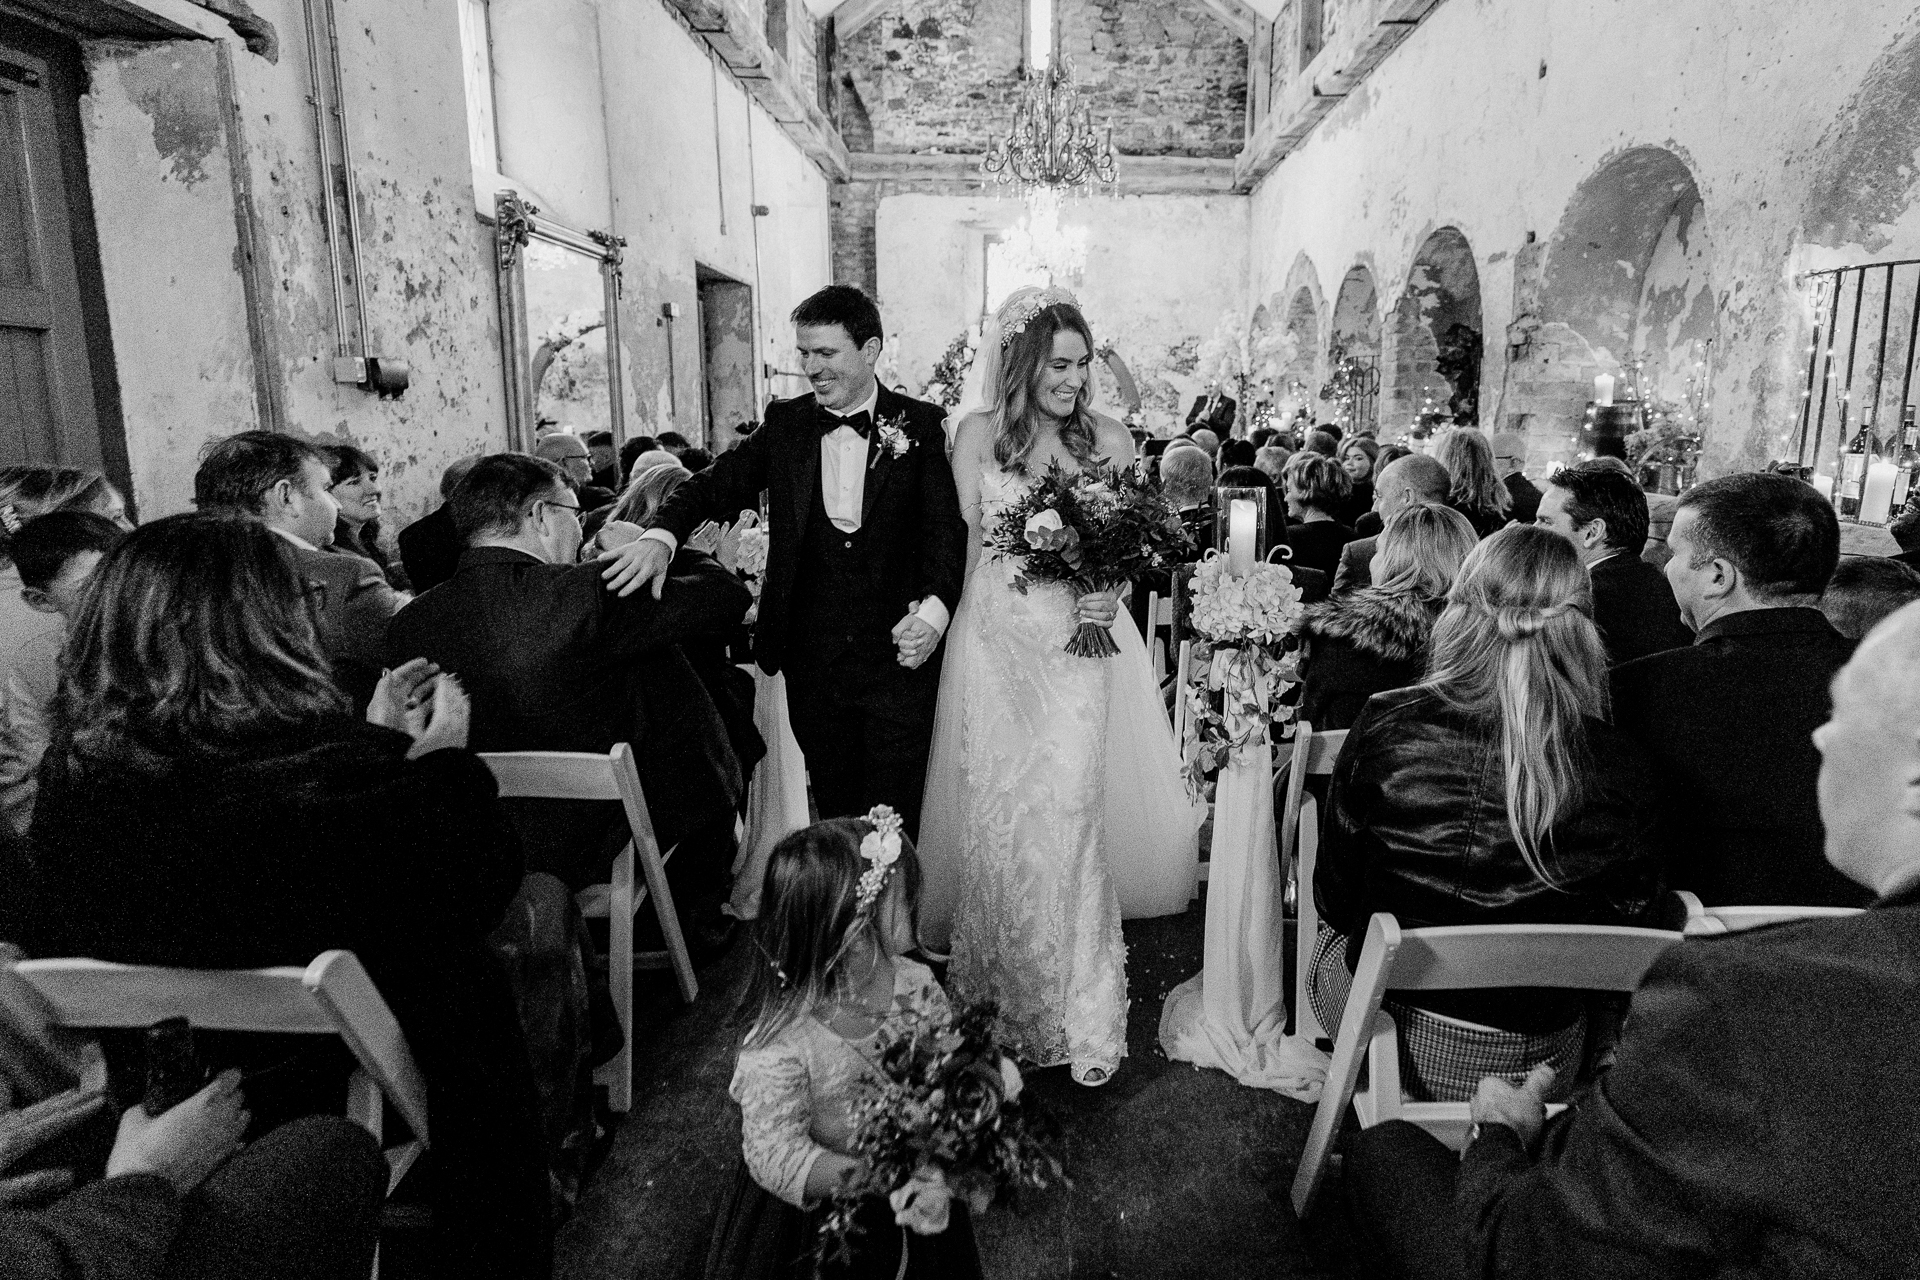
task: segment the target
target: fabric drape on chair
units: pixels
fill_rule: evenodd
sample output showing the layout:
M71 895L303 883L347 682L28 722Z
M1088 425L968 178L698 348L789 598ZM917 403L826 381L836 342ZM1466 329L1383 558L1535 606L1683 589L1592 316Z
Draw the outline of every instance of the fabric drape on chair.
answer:
M756 665L752 670L755 684L754 719L768 750L751 778L744 834L738 845L731 896L724 910L741 921L757 919L767 863L774 845L786 835L809 824L809 806L805 760L790 725L784 675L768 675Z

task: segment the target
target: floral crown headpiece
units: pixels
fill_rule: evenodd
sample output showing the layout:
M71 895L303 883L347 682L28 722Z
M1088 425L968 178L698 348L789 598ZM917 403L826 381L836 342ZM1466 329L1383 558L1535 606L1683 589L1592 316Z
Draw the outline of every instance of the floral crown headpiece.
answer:
M1000 345L1003 351L1016 336L1023 332L1037 314L1050 306L1063 305L1078 306L1078 300L1070 291L1054 287L1037 290L1024 298L1009 301L1009 308L1001 320Z
M861 840L860 853L867 866L856 885L856 909L859 914L870 916L901 854L904 824L897 812L889 806L882 804L871 809L865 818L875 828Z

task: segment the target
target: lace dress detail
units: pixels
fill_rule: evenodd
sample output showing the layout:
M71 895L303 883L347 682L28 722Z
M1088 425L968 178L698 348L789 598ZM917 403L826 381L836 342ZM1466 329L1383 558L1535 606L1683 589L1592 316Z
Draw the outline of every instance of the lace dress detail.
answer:
M983 551L951 642L968 673L961 712L963 822L958 833L958 898L953 915L950 984L958 999L998 1001L1003 1035L1040 1067L1071 1062L1114 1069L1125 1052L1127 1001L1120 903L1103 854L1110 660L1074 657L1063 650L1073 626L1073 592L1067 586L1034 584L1024 596L1013 589L1014 563ZM982 483L982 523L989 528L1024 489L1021 479L989 469Z
M852 1105L860 1078L872 1069L862 1053L869 1042L849 1042L809 1015L798 1018L768 1044L740 1051L729 1091L742 1110L743 1154L754 1182L796 1208L806 1208L804 1189L812 1166L823 1152L849 1153L853 1131ZM947 997L925 965L895 957L894 1008L931 1016L948 1010Z

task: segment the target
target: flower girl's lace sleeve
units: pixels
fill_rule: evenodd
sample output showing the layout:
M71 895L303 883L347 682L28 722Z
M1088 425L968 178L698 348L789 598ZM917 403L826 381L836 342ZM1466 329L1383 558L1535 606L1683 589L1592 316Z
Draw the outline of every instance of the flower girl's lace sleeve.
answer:
M815 1160L828 1149L811 1139L812 1089L807 1063L794 1045L777 1041L765 1047L741 1051L729 1092L742 1108L743 1153L750 1174L757 1184L791 1205L805 1208L805 1185Z

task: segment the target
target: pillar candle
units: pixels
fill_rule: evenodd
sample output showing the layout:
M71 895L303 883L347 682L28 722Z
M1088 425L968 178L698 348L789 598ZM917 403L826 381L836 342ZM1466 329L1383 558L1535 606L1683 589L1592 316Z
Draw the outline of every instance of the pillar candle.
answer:
M1254 564L1257 521L1257 504L1251 499L1232 499L1230 507L1229 542L1229 570L1236 578L1249 575Z
M1812 476L1811 482L1820 495L1831 503L1833 499L1835 482L1833 476L1824 474L1816 474Z
M1890 517L1892 493L1898 469L1897 465L1889 461L1875 461L1869 466L1860 511L1859 520L1868 523L1885 523Z
M1612 406L1614 401L1615 378L1607 373L1594 377L1594 399L1596 404L1602 406Z

